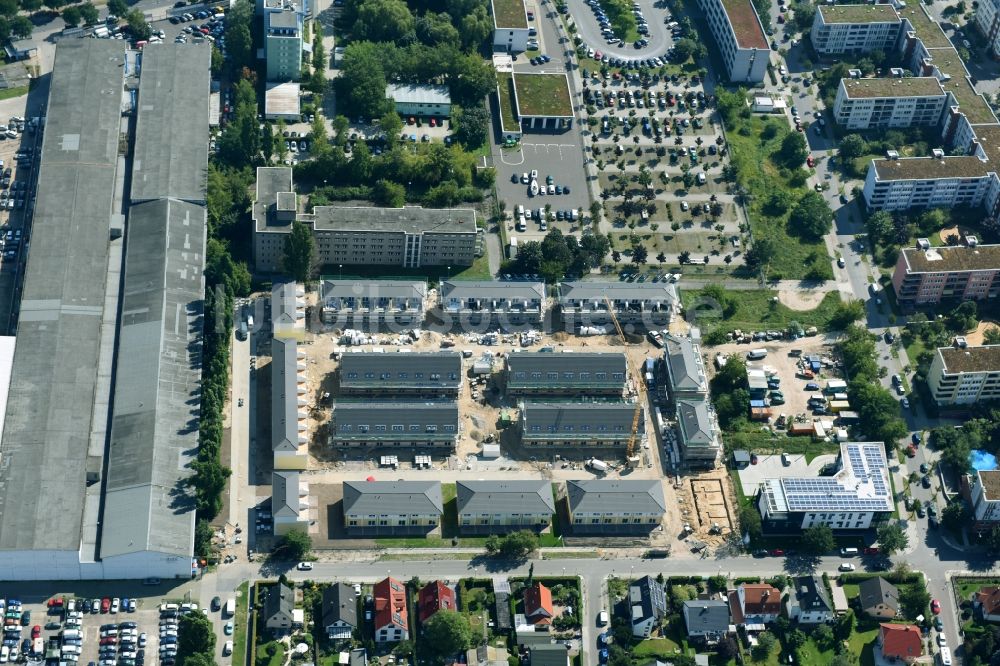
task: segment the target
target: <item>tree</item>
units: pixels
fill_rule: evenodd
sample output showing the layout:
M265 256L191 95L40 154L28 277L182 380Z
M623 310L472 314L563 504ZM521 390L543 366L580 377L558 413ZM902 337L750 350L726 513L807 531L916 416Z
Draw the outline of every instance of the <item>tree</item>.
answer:
M766 236L757 236L754 240L752 245L747 251L745 255L745 261L748 267L759 270L766 275L770 263L777 254L778 248L776 243L773 238Z
M930 595L927 591L924 585L922 576L919 581L899 588L899 598L904 616L910 619L914 619L919 615L927 616L928 612L928 606L930 602Z
M126 0L109 0L107 4L108 10L110 13L123 18L129 11Z
M992 528L987 534L985 538L985 544L989 551L995 558L999 552L1000 554L1000 524Z
M391 101L385 97L386 77L383 65L383 45L370 42L361 41L351 43L345 48L341 73L335 82L338 92L338 105L342 103L351 116L360 116L368 118L380 117L390 109Z
M872 214L868 219L866 223L869 234L875 242L884 243L892 238L894 227L894 221L891 214L883 209Z
M788 223L790 233L797 233L812 238L819 239L830 230L833 220L833 213L825 199L818 192L810 191L803 196L792 210Z
M863 319L865 315L864 304L862 301L855 299L845 302L839 302L836 306L833 313L830 318L830 327L835 330L842 330L852 325L857 321Z
M266 163L270 163L274 153L275 139L272 124L266 121L263 126L261 140L261 148L264 159Z
M148 40L152 34L152 30L141 11L134 10L129 12L126 18L129 32L135 40Z
M864 138L858 134L848 134L840 140L838 153L843 162L848 162L868 153L868 145Z
M996 326L992 326L984 331L984 345L996 345L1000 344L1000 329Z
M12 18L10 22L10 32L13 37L21 39L26 39L31 37L34 26L32 22L26 16L20 15Z
M393 42L398 41L411 34L415 37L415 20L407 5L401 0L367 0L357 6L357 17L353 24L352 28L354 39L358 41L387 42Z
M201 613L189 613L181 616L178 623L177 642L177 654L176 661L179 666L189 666L193 663L203 663L199 661L192 662L191 660L206 656L212 661L216 643L216 636L210 619Z
M312 548L312 543L311 538L306 531L300 528L294 528L286 533L275 549L275 553L280 554L286 559L294 561L301 561L308 555Z
M522 559L538 548L538 536L529 530L522 530L503 536L491 535L486 542L485 547L490 554L498 555L507 559Z
M81 10L76 6L72 6L65 8L62 12L62 17L67 26L71 27L75 27L79 25L82 19Z
M472 643L472 632L468 620L464 614L452 611L439 611L423 624L423 636L425 649L441 658L464 652Z
M778 154L782 163L789 168L798 168L804 163L809 154L808 147L802 133L796 132L790 132L783 138Z
M967 504L961 498L948 503L942 511L941 516L941 523L948 529L956 533L969 526L971 522L972 514Z
M253 68L256 60L251 33L251 26L253 18L254 4L246 0L240 0L226 13L225 30L226 46L229 54L228 59L234 71L238 72L246 68Z
M638 265L645 264L648 258L648 250L642 245L636 245L632 250L632 262Z
M20 7L25 11L31 13L38 11L42 6L42 0L20 0L19 3Z
M54 10L58 10L62 6L66 5L68 0L43 0L43 4L50 9Z
M468 107L459 107L454 114L454 122L457 126L454 131L457 139L469 150L473 150L487 143L490 123L490 113L482 103Z
M946 324L950 331L957 333L964 333L977 327L978 323L978 309L975 301L963 301L946 315Z
M307 282L312 276L314 272L316 257L315 243L311 231L307 225L296 220L293 224L291 233L286 237L282 265L284 270L291 275L298 282Z
M683 63L693 56L698 50L698 44L693 40L689 38L681 38L674 43L673 55L676 62Z
M819 624L811 633L813 639L821 649L832 649L834 642L834 636L832 628L826 624Z
M375 184L372 193L372 199L377 205L392 208L401 208L405 203L405 189L403 185L384 179L379 179Z
M818 555L826 554L834 549L836 544L832 530L828 525L815 525L802 532L801 541L802 546L807 552Z
M96 7L90 2L86 2L78 6L84 23L85 24L90 25L98 22L99 18L99 13Z
M739 519L740 527L745 535L749 536L750 540L754 541L762 536L762 523L759 511L752 505L745 505L740 508Z
M751 656L754 661L766 661L772 652L776 642L774 635L769 632L762 632L757 637L757 644L751 648Z
M909 544L908 536L901 526L898 522L888 522L881 525L877 528L877 542L881 553L890 556L894 553L906 550Z
M735 659L739 653L739 648L735 639L727 635L719 641L716 647L716 652L718 656L723 662L727 663Z

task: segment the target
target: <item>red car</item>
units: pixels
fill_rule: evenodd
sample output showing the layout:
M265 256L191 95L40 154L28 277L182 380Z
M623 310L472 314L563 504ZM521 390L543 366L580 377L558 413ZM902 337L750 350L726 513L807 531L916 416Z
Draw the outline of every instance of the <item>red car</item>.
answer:
M931 604L931 611L936 615L941 613L941 607L940 602L936 599L932 599Z
M751 454L751 456L750 461L752 465L754 465L758 464L758 458L756 454Z
M101 602L101 613L108 613L110 609L111 602L110 598L103 598Z
M57 608L61 608L64 602L62 598L53 598L48 601L47 605L50 609Z
M880 553L879 548L875 547L868 547L863 549L863 551L865 555L876 555Z
M806 162L808 166L810 168L814 167L815 163L815 161L811 155L807 157Z
M785 552L781 549L774 549L770 551L770 555L772 556L779 557L784 556Z
M31 633L31 637L32 639L36 639L40 637L41 629L40 625L36 625L32 627Z
M117 637L109 636L104 638L100 639L100 645L104 646L107 645L115 645L117 642Z

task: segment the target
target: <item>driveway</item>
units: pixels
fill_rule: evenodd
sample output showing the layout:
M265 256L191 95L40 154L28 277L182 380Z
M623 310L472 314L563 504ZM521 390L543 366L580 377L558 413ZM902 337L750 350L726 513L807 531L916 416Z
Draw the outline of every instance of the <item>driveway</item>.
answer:
M623 47L608 45L602 34L593 10L584 0L567 0L567 5L577 27L578 33L586 44L611 56L629 59L647 58L661 55L674 44L664 23L664 18L667 13L665 8L655 7L653 0L636 0L649 26L648 45L640 49L635 49L630 42Z

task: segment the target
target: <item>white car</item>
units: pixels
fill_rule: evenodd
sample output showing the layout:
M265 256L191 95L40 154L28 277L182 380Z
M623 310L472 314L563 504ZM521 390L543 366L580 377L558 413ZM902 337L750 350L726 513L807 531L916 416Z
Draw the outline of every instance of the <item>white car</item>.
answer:
M530 173L530 180L537 180L538 176L538 172L537 169L533 169Z
M310 562L298 562L297 569L301 571L311 571L313 568L313 564Z
M942 633L938 633L936 639L938 646L944 647L947 646L947 637Z
M110 612L113 614L118 614L120 607L120 598L113 598L111 603Z
M840 571L845 572L850 572L855 571L855 566L853 563L843 562L838 567Z

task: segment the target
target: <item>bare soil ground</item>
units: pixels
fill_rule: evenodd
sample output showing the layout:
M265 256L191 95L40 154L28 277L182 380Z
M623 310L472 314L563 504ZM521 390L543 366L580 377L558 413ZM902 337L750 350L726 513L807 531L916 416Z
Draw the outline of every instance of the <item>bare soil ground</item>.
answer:
M828 292L826 289L780 289L778 292L778 300L784 305L792 310L803 311L813 310L822 302Z
M984 344L985 335L987 330L992 329L1000 329L1000 325L995 322L987 321L980 321L975 330L965 334L965 338L969 344L975 346Z

